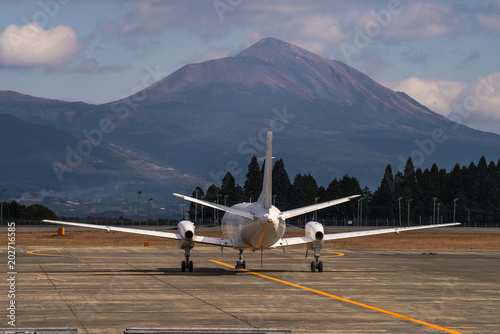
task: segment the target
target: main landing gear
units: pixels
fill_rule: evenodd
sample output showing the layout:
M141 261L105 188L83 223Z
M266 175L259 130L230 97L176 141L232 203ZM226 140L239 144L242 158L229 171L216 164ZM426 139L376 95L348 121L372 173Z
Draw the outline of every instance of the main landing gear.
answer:
M246 262L242 260L243 258L243 250L239 250L239 259L236 264L235 269L246 269Z
M186 260L184 261L182 261L182 265L181 268L182 272L185 272L187 268L189 272L193 272L193 262L189 260L190 254L190 249L185 249L185 254Z

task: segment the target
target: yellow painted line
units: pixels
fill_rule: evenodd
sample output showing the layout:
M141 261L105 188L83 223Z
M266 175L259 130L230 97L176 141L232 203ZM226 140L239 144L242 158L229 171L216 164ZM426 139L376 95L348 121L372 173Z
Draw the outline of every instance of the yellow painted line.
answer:
M244 271L257 276L302 289L308 291L338 300L382 313L390 315L404 320L416 323L435 329L448 333L455 334L462 334L462 333L440 326L406 316L379 308L337 296L317 290L293 283L265 275L245 269L239 269L240 271ZM210 261L224 266L229 267L234 269L234 266L232 265L214 260L210 260Z
M45 275L40 274L36 273L32 273L30 274L34 275L44 278L52 279L66 282L68 280L61 279L56 277Z

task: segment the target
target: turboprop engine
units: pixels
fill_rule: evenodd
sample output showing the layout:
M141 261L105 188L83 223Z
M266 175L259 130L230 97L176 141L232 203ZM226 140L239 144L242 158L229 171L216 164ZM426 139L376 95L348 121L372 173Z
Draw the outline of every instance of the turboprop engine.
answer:
M194 224L192 222L185 220L178 222L177 229L179 234L181 235L183 239L178 241L178 245L180 249L189 249L193 248L194 244L193 240L195 228Z
M305 236L309 237L313 239L315 243L317 242L321 242L321 246L322 245L324 233L324 229L323 225L319 223L314 221L309 221L305 226Z
M316 269L320 272L324 271L323 270L323 265L321 261L319 261L319 255L320 251L323 246L324 229L323 225L319 223L314 221L309 221L305 226L305 236L310 237L313 241L312 243L308 244L306 254L306 259L308 250L314 250L315 260L311 262L311 270L313 273Z

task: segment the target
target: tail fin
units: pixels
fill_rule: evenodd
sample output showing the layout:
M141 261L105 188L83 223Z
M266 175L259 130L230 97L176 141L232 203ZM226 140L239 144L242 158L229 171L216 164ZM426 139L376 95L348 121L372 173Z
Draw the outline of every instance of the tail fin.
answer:
M267 136L267 144L265 161L265 165L262 191L259 197L258 202L263 204L264 208L269 209L272 205L272 131L268 131Z

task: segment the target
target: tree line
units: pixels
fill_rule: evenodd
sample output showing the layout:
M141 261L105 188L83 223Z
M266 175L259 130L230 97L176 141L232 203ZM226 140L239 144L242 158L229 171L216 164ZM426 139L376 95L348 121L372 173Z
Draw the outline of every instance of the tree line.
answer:
M366 187L361 187L357 179L346 174L340 179L334 178L326 187L319 185L310 174L297 174L292 182L287 173L282 159L277 160L272 168L273 191L273 204L282 211L357 194L361 194L362 198L300 217L303 220L333 221L340 224L353 220L356 225L373 224L382 225L386 223L406 225L414 225L452 222L453 220L467 224L489 225L494 226L500 221L500 159L497 164L492 161L488 164L483 156L476 165L473 161L467 166L456 165L449 173L435 164L429 169L415 169L411 157L407 161L403 172L393 173L391 165L387 165L379 187L373 193ZM236 183L234 178L229 171L223 178L220 186L213 184L204 192L200 186L192 192L193 197L228 206L243 202L256 202L261 192L264 166L260 168L257 158L253 156L248 166L248 170L243 187ZM189 219L204 222L222 219L215 210L191 203L189 210Z
M42 205L38 204L33 204L28 206L20 204L15 201L9 202L2 202L2 214L3 221L13 221L25 219L35 220L50 219L55 219L57 218L54 212L48 208Z

